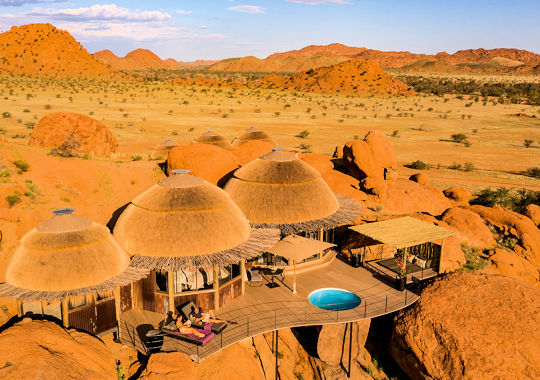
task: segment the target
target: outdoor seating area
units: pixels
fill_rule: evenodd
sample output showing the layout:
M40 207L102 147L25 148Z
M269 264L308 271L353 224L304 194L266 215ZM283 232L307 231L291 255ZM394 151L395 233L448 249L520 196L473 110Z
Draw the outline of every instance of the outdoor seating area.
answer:
M417 301L419 296L410 290L398 291L392 286L374 276L372 272L363 268L354 268L342 260L336 259L326 267L297 275L297 294L292 293L292 278L286 277L280 287L272 288L265 286L247 287L242 297L235 298L216 311L216 317L230 322L226 328L203 346L169 334L163 335L157 345L161 351L167 352L176 351L184 352L194 360L199 362L222 349L249 337L278 329L303 326L343 323L360 320L366 318L372 318L397 311ZM122 343L135 348L145 354L157 346L154 339L147 343L146 333L150 330L159 329L160 322L167 318L165 314L150 311L133 309L122 314L120 327ZM360 305L354 309L333 311L322 309L311 304L308 300L308 295L316 289L334 287L352 291L362 299ZM138 326L150 324L149 330L138 333ZM264 280L268 284L269 279Z

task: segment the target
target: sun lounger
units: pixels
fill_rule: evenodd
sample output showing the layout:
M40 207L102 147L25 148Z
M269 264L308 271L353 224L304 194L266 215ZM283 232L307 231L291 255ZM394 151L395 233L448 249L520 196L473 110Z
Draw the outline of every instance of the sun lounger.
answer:
M220 334L227 326L227 322L214 323L210 322L202 324L197 322L190 318L190 313L195 309L195 304L191 301L179 307L180 311L186 319L189 319L192 323L192 327L200 329L206 329L209 324L211 332L216 334Z
M261 274L260 274L258 270L249 270L248 273L248 283L250 286L254 286L256 283L258 286L262 286L263 284L263 278Z
M196 329L206 335L203 337L199 337L193 334L181 334L174 326L174 329L167 324L167 318L159 323L159 329L161 332L169 337L182 340L191 343L202 346L206 345L208 342L212 340L215 334L211 330Z

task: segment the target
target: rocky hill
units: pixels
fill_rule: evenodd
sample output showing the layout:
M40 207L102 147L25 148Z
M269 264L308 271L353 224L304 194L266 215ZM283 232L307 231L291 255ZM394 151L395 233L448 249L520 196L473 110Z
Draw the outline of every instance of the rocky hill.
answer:
M18 27L14 26L8 31L0 34L0 73L7 73L15 75L36 75L62 77L91 78L118 78L123 76L113 69L94 57L66 31L60 30L49 24L30 24Z
M433 55L429 54L418 54L405 51L384 51L348 46L340 44L332 44L324 46L311 45L302 49L272 54L263 60L252 56L227 59L210 66L210 70L220 71L297 72L337 64L354 58L372 61L384 68L402 68L420 62L437 62L436 70L446 72L502 72L533 73L538 71L533 67L540 65L540 55L525 50L513 49L474 49L462 50L452 54L441 52ZM428 71L432 68L428 64L415 67L416 71ZM509 70L508 67L517 67Z
M264 78L260 83L260 87L319 93L350 93L367 95L374 94L411 95L413 93L407 85L385 73L380 66L375 63L363 60L350 60L333 66L307 70L293 76L285 76L271 75Z
M172 59L168 59L164 61L151 51L147 49L137 49L130 52L124 57L119 57L117 56L109 50L104 50L94 53L94 57L100 60L118 70L134 70L157 69L178 67L178 63Z

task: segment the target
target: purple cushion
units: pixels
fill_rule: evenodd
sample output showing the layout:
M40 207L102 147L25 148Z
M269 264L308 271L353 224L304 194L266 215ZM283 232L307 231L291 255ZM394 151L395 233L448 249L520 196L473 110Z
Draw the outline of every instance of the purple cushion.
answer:
M183 334L178 331L174 332L174 334L178 335L182 335L201 342L203 346L210 341L214 337L214 333L210 331L211 325L210 323L210 329L209 327L208 330L195 329L199 332L203 333L206 336L202 337L199 337L193 334Z

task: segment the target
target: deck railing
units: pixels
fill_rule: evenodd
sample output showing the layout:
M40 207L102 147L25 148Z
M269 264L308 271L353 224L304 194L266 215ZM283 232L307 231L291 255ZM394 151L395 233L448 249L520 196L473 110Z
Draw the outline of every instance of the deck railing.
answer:
M397 311L415 302L418 298L417 294L409 290L389 295L382 292L368 296L361 296L361 303L356 308L344 310L343 303L325 305L329 307L336 306L335 310L325 310L313 305L308 301L287 301L256 304L227 313L218 314L218 318L229 320L227 328L217 335L204 347L162 334L148 342L142 337L137 335L137 326L132 326L126 320L122 321L122 339L124 343L138 349L142 346L146 350L145 355L155 350L184 352L193 360L199 362L220 350L244 339L283 328L342 323L357 321L362 319L371 318ZM342 306L341 310L338 305Z

